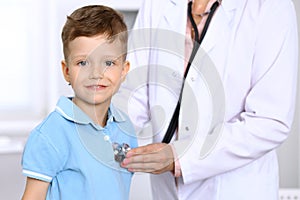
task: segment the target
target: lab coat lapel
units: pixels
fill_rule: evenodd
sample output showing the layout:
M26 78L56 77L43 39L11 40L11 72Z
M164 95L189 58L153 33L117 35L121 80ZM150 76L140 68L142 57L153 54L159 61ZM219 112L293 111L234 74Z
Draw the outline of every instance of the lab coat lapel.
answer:
M242 15L242 10L237 8L242 8L245 4L247 0L224 0L212 19L210 26L207 32L207 37L203 39L202 47L207 54L211 51L212 54L219 55L226 53L224 50L229 48L230 44L229 40L234 36L234 31L236 27L239 23L240 15ZM222 118L214 118L219 115L213 115L211 129L212 127L210 134L207 134L204 140L202 147L200 151L200 158L202 159L210 153L213 148L219 137L221 126L217 125L222 121ZM218 97L214 105L217 109L219 105L218 113L224 107L222 103L221 105ZM220 91L216 90L214 94L219 95ZM219 67L215 68L220 72L221 71ZM213 80L213 84L218 81ZM211 69L206 71L211 71L212 67ZM205 77L210 77L209 75ZM219 52L222 50L223 52Z
M187 10L187 1L183 0L166 0L168 1L166 7L166 8L163 13L164 25L159 27L165 27L166 29L174 31L183 35L185 35L186 27L187 13L183 11Z
M219 44L218 43L228 39L228 35L232 29L234 25L234 17L236 13L236 8L238 4L237 0L224 0L214 15L212 19L204 39L201 46L204 50L207 53L213 49L215 45Z

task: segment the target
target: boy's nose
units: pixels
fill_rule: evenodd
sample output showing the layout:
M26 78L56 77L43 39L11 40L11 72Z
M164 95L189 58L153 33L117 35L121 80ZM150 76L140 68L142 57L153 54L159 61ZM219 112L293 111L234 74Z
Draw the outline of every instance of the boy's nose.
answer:
M91 79L96 79L103 78L104 74L104 73L106 69L105 67L99 64L95 65L94 65L91 67L90 76Z

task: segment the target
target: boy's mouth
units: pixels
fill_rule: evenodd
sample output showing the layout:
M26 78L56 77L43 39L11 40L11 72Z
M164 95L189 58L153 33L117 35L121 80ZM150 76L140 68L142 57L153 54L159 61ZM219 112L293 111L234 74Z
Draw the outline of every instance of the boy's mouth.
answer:
M97 91L105 89L107 86L103 85L90 85L86 87L88 88L86 89L94 90L92 91Z

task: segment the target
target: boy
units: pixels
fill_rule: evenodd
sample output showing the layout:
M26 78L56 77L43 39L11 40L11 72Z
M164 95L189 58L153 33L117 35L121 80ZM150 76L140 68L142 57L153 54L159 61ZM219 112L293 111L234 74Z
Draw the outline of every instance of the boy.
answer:
M125 151L128 146L137 147L137 140L133 134L134 130L129 118L114 107L111 103L111 99L118 89L129 69L129 62L125 60L127 47L127 28L121 16L111 8L100 6L88 6L77 9L68 17L62 32L63 51L65 60L61 63L64 77L74 90L74 98L60 97L55 110L39 125L33 130L27 142L22 158L23 172L27 179L23 200L46 199L70 199L74 200L91 199L128 199L132 174L119 166L120 157L114 156L113 146Z

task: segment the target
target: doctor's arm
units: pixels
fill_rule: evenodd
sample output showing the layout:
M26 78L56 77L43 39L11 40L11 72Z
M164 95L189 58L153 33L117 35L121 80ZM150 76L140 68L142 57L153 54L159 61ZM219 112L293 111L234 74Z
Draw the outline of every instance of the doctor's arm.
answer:
M28 177L27 178L25 190L23 195L22 200L45 200L46 198L47 190L48 192L49 183L44 181L39 180Z

